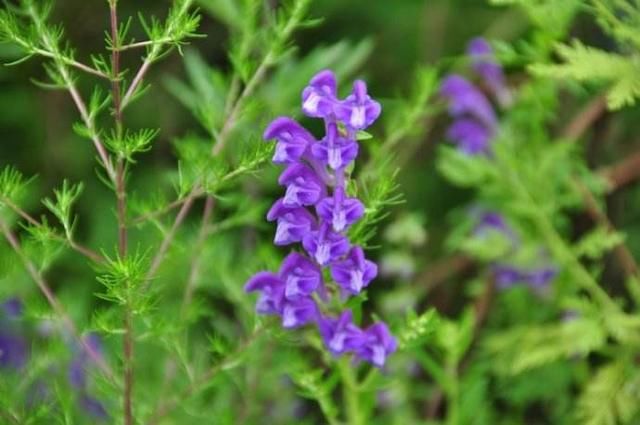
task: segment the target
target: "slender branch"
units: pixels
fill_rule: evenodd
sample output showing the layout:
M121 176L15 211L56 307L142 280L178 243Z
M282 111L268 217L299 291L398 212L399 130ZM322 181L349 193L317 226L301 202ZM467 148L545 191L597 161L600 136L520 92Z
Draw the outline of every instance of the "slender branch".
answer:
M80 344L86 351L92 359L107 376L110 380L114 381L114 376L113 372L102 356L82 338L75 324L55 295L35 265L25 254L21 247L17 237L10 229L4 220L0 218L0 229L11 246L23 263L29 274L45 297L57 316L61 318L69 333L75 337Z
M113 46L111 50L116 50L120 52L138 48L146 47L158 44L165 44L175 41L169 37L164 37L154 40L149 40L138 42L133 42L125 45L117 46Z
M158 41L150 44L152 46L143 63L133 79L122 100L122 110L129 104L138 88L144 78L152 63L156 61L162 52L162 47L166 44ZM179 16L185 14L188 10L193 2L193 0L185 0L179 12ZM165 34L169 34L175 29L173 28L175 20L165 29Z
M33 4L29 3L28 11L38 30L38 33L42 35L42 42L54 55L53 59L58 71L78 110L90 134L92 140L104 167L111 180L115 180L115 173L111 161L104 145L100 139L93 118L88 112L86 105L82 99L69 72L65 63L61 58L58 47L50 37L49 32Z
M148 220L156 218L165 214L177 208L182 206L186 201L187 203L188 196L181 198L177 199L165 206L156 210L144 213L130 220L130 225L136 225L144 222ZM194 194L194 198L201 196L204 192L199 191Z
M178 229L188 214L195 199L195 189L188 195L178 213L170 229L165 236L156 254L153 258L152 262L146 277L147 284L155 275L163 260L173 240Z
M72 239L57 233L52 233L53 238L65 244L72 249L83 255L89 259L97 263L101 263L104 262L104 257L98 253L89 248L77 243ZM41 227L44 225L36 219L10 200L10 199L0 195L0 202L6 205L13 211L30 224L36 227Z
M32 48L31 50L32 52L41 56L59 60L65 64L78 69L85 72L105 79L111 79L111 77L103 72L97 69L77 61L69 57L65 56L57 56L53 53L39 48Z
M209 233L208 230L209 229L208 224L212 215L215 204L215 201L213 197L207 197L203 213L202 220L196 243L193 250L195 256L192 262L188 280L184 290L181 311L181 317L184 317L187 307L190 305L198 278L200 273L202 254L204 244Z
M228 366L236 362L238 356L257 341L264 328L258 328L241 344L231 353L226 356L222 361L213 366L206 372L184 389L173 399L159 405L150 416L150 418L147 422L148 425L156 424L160 422L185 400L197 392L200 388L204 386L216 376L221 370L225 370Z

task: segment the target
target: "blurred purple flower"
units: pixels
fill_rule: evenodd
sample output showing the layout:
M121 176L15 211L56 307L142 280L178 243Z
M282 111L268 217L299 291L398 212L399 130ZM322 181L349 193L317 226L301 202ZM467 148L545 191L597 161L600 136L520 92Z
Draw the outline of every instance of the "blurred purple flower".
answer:
M477 37L470 41L467 48L467 53L471 59L474 71L481 77L498 102L502 106L508 106L511 102L511 94L505 83L505 79L502 68L495 58L493 50L489 43L483 37Z
M487 131L493 134L497 127L497 120L493 108L483 93L479 90L471 83L463 77L459 75L454 74L448 76L442 83L440 89L440 93L448 102L449 108L449 112L453 117L458 118L465 116L471 117L475 119L485 127Z

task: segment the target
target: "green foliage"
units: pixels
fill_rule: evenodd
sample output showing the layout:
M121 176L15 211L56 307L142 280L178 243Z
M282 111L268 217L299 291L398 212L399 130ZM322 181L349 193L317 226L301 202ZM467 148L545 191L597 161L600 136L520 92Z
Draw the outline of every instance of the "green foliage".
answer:
M577 416L581 423L590 425L631 424L638 413L637 399L638 395L638 375L629 364L622 362L613 362L600 367L586 387L578 402Z
M583 45L580 41L575 41L570 45L561 44L556 47L557 54L565 62L561 64L537 64L530 67L531 71L537 75L563 79L571 79L582 82L606 83L608 87L607 94L607 104L612 109L619 109L624 106L633 105L640 94L640 84L638 59L634 56L628 57L618 54Z
M66 237L71 240L74 227L75 227L75 218L72 213L72 207L82 192L84 186L80 183L75 185L70 184L65 180L60 190L54 190L55 200L47 198L42 201L45 207L51 211L61 223L64 229Z

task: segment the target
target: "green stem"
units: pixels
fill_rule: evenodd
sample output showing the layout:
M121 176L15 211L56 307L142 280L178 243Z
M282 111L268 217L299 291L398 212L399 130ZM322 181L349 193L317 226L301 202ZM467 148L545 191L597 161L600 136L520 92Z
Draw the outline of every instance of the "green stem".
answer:
M363 412L359 405L360 398L359 387L354 367L349 362L351 361L347 358L343 358L339 363L339 370L343 386L342 385L343 399L346 409L347 423L350 425L363 425L366 423L365 419L362 415Z
M446 421L447 425L458 425L460 420L459 415L459 393L458 370L457 362L448 360L446 370L448 378L448 382L445 388L448 402L447 409L447 419Z

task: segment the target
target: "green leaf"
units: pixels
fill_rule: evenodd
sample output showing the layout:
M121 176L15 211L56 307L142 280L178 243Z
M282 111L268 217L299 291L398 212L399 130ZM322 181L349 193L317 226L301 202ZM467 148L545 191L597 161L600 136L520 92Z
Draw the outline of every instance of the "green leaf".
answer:
M529 70L538 76L546 76L561 79L571 79L583 82L605 83L609 85L607 100L609 108L616 109L634 104L640 95L640 59L634 56L628 57L584 45L575 39L571 45L561 44L556 45L556 52L564 62L560 64L535 64L530 66Z
M589 258L590 259L597 259L601 257L609 251L624 242L625 238L624 234L617 232L612 232L603 227L597 227L582 237L574 246L574 251L576 256Z

